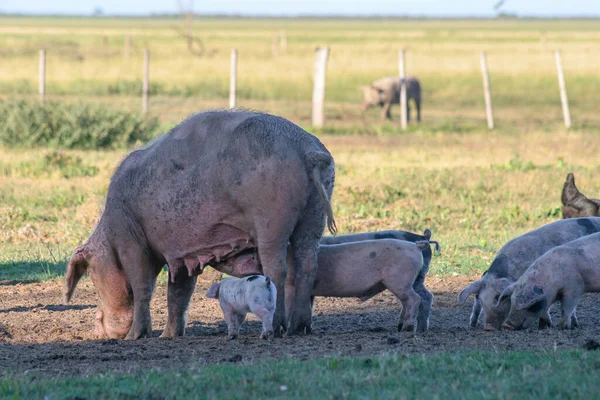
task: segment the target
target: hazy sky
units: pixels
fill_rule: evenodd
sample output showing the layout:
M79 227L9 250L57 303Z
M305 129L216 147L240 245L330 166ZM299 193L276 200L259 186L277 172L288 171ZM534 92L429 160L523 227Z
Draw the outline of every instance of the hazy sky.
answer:
M472 16L493 16L494 0L362 0L195 0L195 11L202 14L289 15L315 14L388 15ZM96 7L100 7L106 14L144 14L177 11L177 0L0 0L0 11L42 14L90 14ZM538 16L600 16L600 0L507 0L503 10L516 12L521 15ZM188 0L183 0L184 4L189 4Z

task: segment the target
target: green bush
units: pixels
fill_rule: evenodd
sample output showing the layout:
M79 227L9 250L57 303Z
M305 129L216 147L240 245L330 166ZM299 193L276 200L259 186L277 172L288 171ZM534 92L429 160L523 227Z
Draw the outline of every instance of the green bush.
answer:
M57 102L48 102L43 105L37 101L27 100L12 101L3 99L0 103L0 145L14 147L46 147L76 149L109 149L129 147L146 142L159 133L159 121L155 118L145 118L137 113L119 111L99 105L89 104L65 104Z

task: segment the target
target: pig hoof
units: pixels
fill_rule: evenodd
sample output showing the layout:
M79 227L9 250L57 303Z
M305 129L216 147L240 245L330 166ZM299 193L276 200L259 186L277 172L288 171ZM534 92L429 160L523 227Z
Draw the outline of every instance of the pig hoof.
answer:
M173 338L179 335L173 333L173 332L168 329L165 329L161 335L160 334L160 338ZM178 336L182 336L184 335L180 335Z
M503 329L512 331L516 329L511 325L507 323L505 323L502 325ZM486 325L486 329L487 331L487 327Z
M147 338L151 337L151 334L150 333L146 331L142 332L135 332L132 330L130 330L130 331L125 338L125 340L135 340L143 338Z
M237 335L228 335L228 340L235 340L237 337Z
M538 326L540 330L552 328L552 324L550 322L542 320L540 320L539 325L540 326Z
M271 331L268 331L270 332L260 334L262 335L259 337L264 340L269 340L269 341L273 339L274 335L275 334Z

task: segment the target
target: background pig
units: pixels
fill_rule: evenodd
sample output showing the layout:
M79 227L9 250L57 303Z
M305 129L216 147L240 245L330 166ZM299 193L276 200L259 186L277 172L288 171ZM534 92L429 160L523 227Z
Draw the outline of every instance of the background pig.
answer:
M576 325L575 308L584 292L600 292L600 232L570 242L552 249L537 259L517 281L506 288L502 293L499 301L510 297L511 301L510 314L502 326L506 329L514 330L530 328L540 317L547 315L549 307L557 301L561 301L562 318L560 324L561 329L570 329Z
M415 331L421 297L414 291L413 286L415 280L423 266L423 259L422 252L430 247L429 241L419 241L415 243L392 239L371 240L334 245L321 245L318 256L319 266L311 296L339 297L357 297L364 301L388 289L399 299L403 306L398 329L404 331ZM288 256L288 278L286 282L286 289L293 289L294 279L298 275L292 258Z
M391 119L390 109L392 104L400 104L400 85L401 81L399 76L392 76L379 79L368 86L361 87L363 94L363 102L361 107L363 112L369 108L375 106L382 106L381 120ZM421 122L421 88L419 80L413 76L407 76L406 81L407 109L407 120L410 120L410 108L409 104L411 99L415 102L417 114L417 121Z
M520 236L510 241L501 248L488 270L483 274L482 278L469 284L458 296L457 304L463 304L472 293L476 296L470 319L470 325L474 328L483 309L485 320L485 330L500 329L510 310L510 299L506 298L502 302L498 302L500 295L509 285L517 280L534 261L548 250L571 241L600 231L600 218L596 217L585 218L565 219L551 223ZM542 320L543 325L549 321Z
M427 241L435 245L436 254L440 253L440 244L436 241L430 240L432 234L430 230L426 229L422 235L414 233L398 230L390 230L346 235L330 236L323 236L320 241L321 245L339 244L369 240L390 239L402 240L412 242L423 241ZM421 298L417 322L417 331L422 332L426 331L429 326L429 317L434 296L425 286L424 282L429 269L432 256L432 252L429 246L422 251L423 261L423 267L415 280L413 287L415 291Z
M228 338L231 340L236 338L240 328L245 319L248 312L255 314L262 322L263 326L261 336L262 339L267 339L273 335L272 323L275 310L277 293L275 285L271 282L269 278L259 275L253 275L242 279L234 278L227 278L219 282L214 283L206 293L206 297L219 299L219 303L224 314L225 319L228 326Z
M595 216L600 216L600 200L596 199L590 199L583 195L578 189L575 184L575 179L573 173L568 173L561 195L561 201L563 205L562 210L563 219L569 218L573 218Z

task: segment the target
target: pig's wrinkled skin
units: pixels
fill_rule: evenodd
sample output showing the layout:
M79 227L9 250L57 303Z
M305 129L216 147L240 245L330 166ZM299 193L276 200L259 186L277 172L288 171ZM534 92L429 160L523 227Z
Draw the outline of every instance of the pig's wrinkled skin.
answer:
M250 255L258 253L265 273L275 284L280 295L273 323L275 335L280 335L280 328L288 328L288 335L310 329L311 315L310 297L317 266L317 249L326 221L331 232L336 230L329 200L334 186L334 163L330 154L318 139L285 119L270 115L244 111L208 111L194 115L144 147L129 154L121 163L111 180L103 213L93 233L85 244L76 249L67 268L64 292L66 302L70 299L79 279L87 271L100 296L96 323L98 331L112 338L135 339L151 335L150 302L156 277L165 263L169 265L168 302L168 322L162 337L184 335L186 312L198 275L207 263L219 269L219 264L226 265L230 258L248 263ZM293 256L299 267L298 278L291 315L286 316L284 298L288 241Z
M563 329L573 329L577 324L575 309L583 294L587 292L600 292L600 232L567 243L552 249L537 259L517 281L506 288L501 295L500 301L510 297L511 307L509 315L503 325L505 329L512 330L527 329L534 325L539 319L548 314L548 310L553 303L560 301L561 305L562 316L559 327Z
M590 199L583 195L578 189L575 184L575 179L573 174L569 173L563 186L563 189L561 194L562 210L563 219L572 218L596 216L600 216L600 200L596 199Z
M361 108L363 112L374 106L378 106L382 107L381 120L391 119L391 114L390 110L392 104L400 104L400 92L401 80L399 76L392 76L379 79L368 86L361 87L363 94L363 101ZM410 120L410 108L409 103L412 98L415 102L417 114L417 121L421 122L421 88L419 80L413 76L409 76L405 78L406 85L407 109L407 120Z
M312 295L328 297L357 297L364 301L388 289L399 299L403 306L402 312L398 326L399 331L414 331L417 326L417 319L421 298L413 288L415 280L423 268L423 251L431 248L428 240L413 242L390 239L360 241L334 245L321 245L318 254L319 266L315 280ZM288 258L289 275L286 284L286 290L293 290L294 284L294 277L298 276L292 259Z
M463 304L471 294L475 294L475 300L470 318L470 326L475 328L480 314L483 310L485 323L484 330L496 330L500 329L510 310L510 298L506 298L502 302L498 302L501 293L511 284L518 280L521 276L538 257L555 247L591 234L600 232L600 218L596 217L585 218L565 219L548 224L511 240L501 248L488 270L483 274L482 278L469 284L458 296L457 304ZM550 324L549 315L543 318L540 325Z
M437 255L440 250L439 242L431 240L431 231L427 228L422 235L414 233L398 230L392 230L355 234L332 236L323 236L320 241L321 245L326 245L339 244L369 240L392 239L402 240L412 242L421 241L425 240L435 245ZM432 250L428 247L422 252L423 258L423 267L419 273L414 283L413 288L417 294L421 297L417 322L417 332L425 332L429 327L429 317L434 296L425 286L424 282L429 269L432 256Z
M254 275L242 279L234 278L227 278L213 284L206 293L207 298L214 298L218 299L228 327L228 339L233 340L238 336L239 330L246 317L247 313L250 312L257 316L261 321L263 326L260 338L265 339L270 339L273 335L273 316L275 311L277 295L277 291L275 285L271 282L269 278L259 275Z

